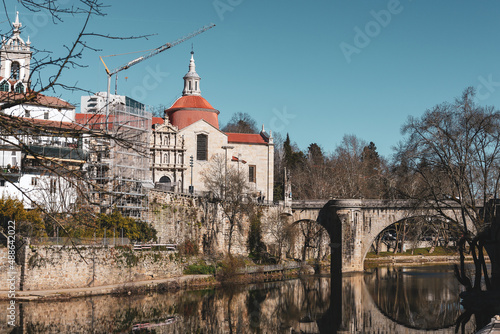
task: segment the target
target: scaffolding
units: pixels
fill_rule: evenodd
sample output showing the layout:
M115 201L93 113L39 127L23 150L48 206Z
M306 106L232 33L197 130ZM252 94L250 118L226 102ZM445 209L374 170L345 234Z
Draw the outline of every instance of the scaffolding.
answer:
M146 212L148 208L147 193L150 181L149 172L150 159L149 148L149 142L152 120L152 115L144 105L127 97L122 97L120 102L111 104L109 118L98 118L104 122L100 128L104 130L105 134L101 136L95 136L89 140L89 156L88 173L92 185L91 194L92 202L99 207L99 212L109 214L117 209L124 216L143 220L147 220Z

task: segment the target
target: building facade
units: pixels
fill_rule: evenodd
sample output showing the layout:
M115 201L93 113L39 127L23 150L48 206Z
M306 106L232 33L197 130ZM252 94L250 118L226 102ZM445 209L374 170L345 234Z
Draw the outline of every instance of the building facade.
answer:
M29 85L31 55L29 37L26 43L20 36L21 24L17 13L12 36L8 40L3 39L0 51L0 115L3 119L0 137L0 195L21 200L26 208L42 207L50 212L63 212L71 209L77 199L75 176L84 174L83 168L87 158L84 140L86 133L80 126L74 124L75 107L67 102L58 98L36 93L27 100L26 93L31 93Z
M273 202L274 148L272 135L267 133L263 127L261 133L253 134L227 133L220 131L218 117L220 112L211 105L201 94L200 84L201 78L197 73L193 54L192 52L188 72L183 78L184 82L182 96L169 108L165 110L164 125L171 131L170 137L175 135L176 143L182 143L179 149L169 151L167 156L172 165L163 166L152 165L151 168L155 185L161 184L162 180L176 183L178 191L187 193L192 185L195 192L210 190L205 188L203 175L216 155L223 156L229 166L237 167L238 171L244 174L252 191L256 196L265 201ZM162 127L158 127L152 131L155 139L151 143L151 152L156 162L160 160L160 143L156 137L160 135L158 131Z

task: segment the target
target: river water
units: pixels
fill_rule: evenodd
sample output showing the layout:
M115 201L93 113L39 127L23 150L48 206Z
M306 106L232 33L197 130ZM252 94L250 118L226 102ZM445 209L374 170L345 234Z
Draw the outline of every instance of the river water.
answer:
M124 296L103 296L44 302L19 302L17 312L17 328L8 327L5 318L0 319L0 333L7 333L336 333L454 333L454 324L462 311L458 294L462 290L453 275L452 266L420 266L416 267L381 267L364 274L343 275L341 282L331 279L327 275L235 287L195 291L183 291ZM474 323L468 322L465 333L473 333ZM6 308L7 302L0 302L1 315Z

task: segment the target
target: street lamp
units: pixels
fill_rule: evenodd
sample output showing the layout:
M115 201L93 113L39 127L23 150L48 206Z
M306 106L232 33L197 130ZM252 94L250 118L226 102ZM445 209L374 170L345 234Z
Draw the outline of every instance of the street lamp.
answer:
M194 193L193 182L193 165L194 167L193 159L193 155L191 155L190 158L191 177L191 184L189 188L189 193L193 194Z
M227 182L227 150L229 149L233 149L234 147L235 146L223 145L221 148L225 150L225 171L224 188L224 193L225 195L225 191Z

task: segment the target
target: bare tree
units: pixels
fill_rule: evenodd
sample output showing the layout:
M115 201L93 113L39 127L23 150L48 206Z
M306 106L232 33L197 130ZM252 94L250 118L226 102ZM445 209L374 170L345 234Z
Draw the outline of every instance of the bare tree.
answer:
M96 129L94 120L85 124L75 125L72 120L63 116L61 120L51 121L43 117L30 115L34 108L48 108L52 110L74 110L73 106L57 98L45 94L60 94L62 90L90 92L88 88L77 86L77 79L72 82L63 81L63 73L69 72L74 68L86 66L82 59L84 53L99 51L91 46L94 38L121 39L141 38L146 36L119 37L92 31L90 25L91 17L104 16L107 6L98 0L81 0L72 2L52 0L22 0L18 3L30 12L43 12L52 18L53 24L59 24L67 17L81 17L83 22L72 40L62 41L65 45L65 51L60 53L38 49L20 39L21 25L17 16L9 31L2 31L3 35L12 36L9 40L3 42L2 51L22 50L31 60L24 63L12 63L12 71L3 78L6 87L0 88L0 127L2 149L6 152L19 153L22 168L42 170L44 176L50 177L56 181L40 180L42 192L47 188L52 197L58 197L59 203L52 202L47 206L47 198L27 191L19 185L16 173L8 172L0 173L0 182L8 184L22 194L25 200L41 210L65 231L64 224L52 214L52 209L63 210L71 210L67 205L68 194L63 189L76 188L70 192L84 196L88 194L88 190L95 185L87 178L83 167L86 157L82 155L84 142L90 138L103 138L132 149L136 148L136 143L130 141L126 136L117 138L116 133L110 133L106 126ZM5 11L6 22L13 22L14 18ZM23 72L30 75L22 76ZM59 196L64 191L63 197Z
M235 133L258 133L258 129L255 121L248 113L236 112L229 121L227 125L223 127L222 131L226 132Z
M283 253L283 249L286 244L290 242L292 238L293 228L290 224L289 219L290 221L289 215L284 211L282 207L279 207L272 211L269 217L264 229L264 233L269 236L272 241L270 243L275 253L273 255L277 256L279 261L281 261Z
M252 202L249 196L250 189L246 181L248 178L243 171L241 172L232 166L228 166L223 154L216 154L211 159L210 163L206 169L202 171L202 178L206 189L210 190L212 198L219 204L225 218L227 219L229 227L227 238L228 238L228 254L230 255L233 242L233 235L236 229L243 230L243 216L250 211L253 206Z
M488 215L495 212L491 206L497 201L490 201L497 198L500 182L500 112L491 107L478 105L475 101L475 90L469 86L453 103L443 103L427 110L421 118L410 117L401 130L408 138L400 145L396 158L404 163L419 183L418 196L408 196L416 199L435 209L444 221L462 226L463 236L459 243L462 256L460 268L456 268L457 276L467 291L480 291L483 276L487 290L498 289L491 282L484 259L484 246L486 241L493 243L498 250L500 241L491 228L492 217ZM475 262L475 274L473 281L466 275L463 256L467 244ZM490 257L493 268L498 268L495 257Z

